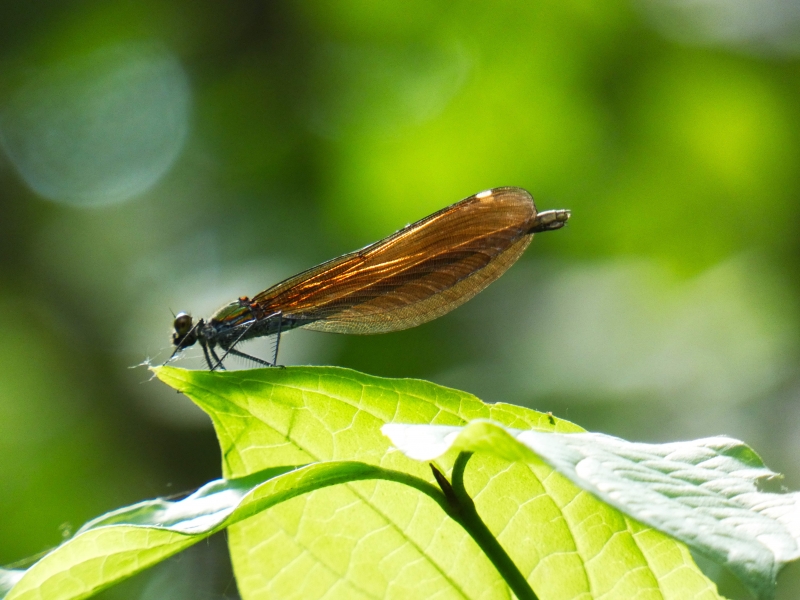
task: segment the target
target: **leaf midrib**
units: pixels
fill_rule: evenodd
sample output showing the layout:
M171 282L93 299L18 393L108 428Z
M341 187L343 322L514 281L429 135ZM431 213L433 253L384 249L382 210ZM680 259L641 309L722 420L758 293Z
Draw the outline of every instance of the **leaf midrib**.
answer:
M401 528L385 514L369 501L350 484L342 484L362 502L413 547L428 563L432 565L435 569L452 588L458 592L461 597L469 600L469 596L466 593L443 569L436 561L432 560L430 556L413 540L409 538ZM247 408L237 404L239 408L246 411L254 419L293 445L313 459L313 462L323 462L323 460L307 449L294 439L276 429L255 415ZM344 574L336 573L309 548L296 539L294 540L320 564L330 571L342 578L346 578L349 583L354 583ZM311 390L297 386L293 387L282 384L278 384L270 383L269 385L291 389L300 390L304 392L312 392L318 394L322 394L317 390ZM194 387L201 390L205 393L214 396L218 399L225 400L219 394L196 384L190 384ZM348 402L344 403L357 410L361 410L379 422L381 419L373 413ZM249 397L241 387L241 382L239 385L240 391L244 397ZM343 401L343 399L330 395L328 396L336 400ZM231 449L235 448L235 444L231 444ZM390 446L387 441L386 451ZM367 595L372 597L372 595L364 592ZM228 437L232 440L236 438ZM281 526L281 530L285 532ZM384 450L384 457L386 453Z

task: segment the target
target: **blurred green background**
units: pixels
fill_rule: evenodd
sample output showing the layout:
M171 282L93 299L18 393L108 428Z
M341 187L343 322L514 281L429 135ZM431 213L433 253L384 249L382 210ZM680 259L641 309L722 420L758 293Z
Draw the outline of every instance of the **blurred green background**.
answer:
M800 261L800 3L782 0L634 0L474 3L357 1L284 3L169 0L37 2L0 2L0 516L0 563L10 563L53 546L92 516L142 499L185 491L221 474L211 423L189 401L151 380L143 360L164 361L170 353L171 310L206 316L229 299L253 294L302 269L364 245L465 196L504 184L530 189L540 209L570 208L574 215L566 229L537 237L518 264L488 290L447 317L409 331L367 338L294 331L282 339L280 363L341 365L384 376L423 378L473 392L485 400L515 402L572 420L584 427L640 441L664 441L727 434L751 443L791 489L800 489L800 369ZM106 594L110 598L235 598L222 539L202 546ZM800 578L787 572L779 587L779 597L798 598ZM196 347L177 365L202 368ZM247 351L266 358L270 345L258 342Z

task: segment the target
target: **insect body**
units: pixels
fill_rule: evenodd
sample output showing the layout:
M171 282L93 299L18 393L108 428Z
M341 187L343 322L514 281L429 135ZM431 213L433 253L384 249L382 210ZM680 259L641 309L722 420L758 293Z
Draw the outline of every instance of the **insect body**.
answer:
M177 314L174 323L173 343L176 347L173 357L182 349L199 342L210 370L224 368L222 362L228 354L248 358L266 366L275 366L281 332L300 327L320 331L356 334L377 334L410 328L441 316L467 301L504 273L519 258L536 233L562 228L571 215L568 210L537 211L530 193L519 187L501 187L476 194L418 221L371 245L325 262L275 285L251 298L243 297L220 308L207 320L201 319L196 322L186 313ZM243 340L272 335L277 336L272 363L237 351L236 346ZM216 351L217 346L224 352L221 358Z

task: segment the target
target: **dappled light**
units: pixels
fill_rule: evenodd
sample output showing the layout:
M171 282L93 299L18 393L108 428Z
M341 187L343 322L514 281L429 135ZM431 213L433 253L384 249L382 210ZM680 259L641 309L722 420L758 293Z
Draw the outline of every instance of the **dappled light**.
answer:
M149 189L169 170L181 150L188 131L190 100L186 75L176 57L161 47L138 44L99 49L88 56L71 57L30 77L12 96L0 118L0 139L8 156L24 180L34 191L51 200L79 206L112 204L124 201Z
M183 311L197 320L242 297L252 298L281 280L369 244L481 190L513 185L531 191L538 210L570 209L570 222L555 234L539 235L504 275L465 305L418 327L380 335L342 335L297 329L281 337L279 365L335 365L382 377L425 379L474 394L485 402L506 402L563 417L587 429L645 444L726 435L751 445L790 490L800 489L798 426L800 382L800 8L791 0L629 0L471 5L429 2L193 3L183 0L146 0L134 3L15 3L0 5L0 337L0 508L0 566L55 546L84 522L113 508L193 489L222 475L211 420L183 396L155 381L143 364L162 365L171 355L174 316ZM171 367L208 368L197 344L177 353ZM131 585L156 597L168 577L144 573ZM272 360L272 339L258 338L241 349L260 360ZM790 573L777 589L777 599L798 598L800 578ZM230 355L224 363L233 372L261 366Z

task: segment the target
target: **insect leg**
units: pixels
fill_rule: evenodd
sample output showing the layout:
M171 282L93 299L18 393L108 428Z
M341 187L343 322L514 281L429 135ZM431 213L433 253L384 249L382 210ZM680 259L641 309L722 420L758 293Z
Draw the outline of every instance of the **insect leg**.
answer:
M216 362L214 364L212 368L210 365L210 370L214 371L217 367L221 370L227 370L222 363L222 359L218 357L213 347L214 346L209 346L209 350L211 354Z
M168 359L162 364L162 366L166 366L167 364L173 360L173 358L183 349L179 346L175 348L175 349Z
M175 349L169 358L164 362L162 366L166 366L170 362L171 362L179 352L185 348L183 344L184 341L191 338L190 337L196 330L203 320L200 320L192 326L190 330L184 337L181 344L177 345Z
M276 313L278 321L278 325L277 332L274 344L274 349L273 360L272 362L273 366L277 366L277 359L280 340L281 335L282 317L282 312Z
M233 348L231 348L226 352L226 356L229 353L242 358L248 359L265 366L272 367L276 365L274 365L268 362L261 359L245 353L239 351Z
M216 354L213 355L217 361L215 367L211 367L212 372L216 366L221 366L223 360L227 357L229 353L241 354L233 351L234 346L240 341L245 334L247 334L258 321L254 319L239 335L227 348L224 345L225 352L221 358L217 358Z
M201 347L202 347L205 359L208 365L210 370L214 370L214 368L213 364L209 355L208 348L206 343L201 343Z

